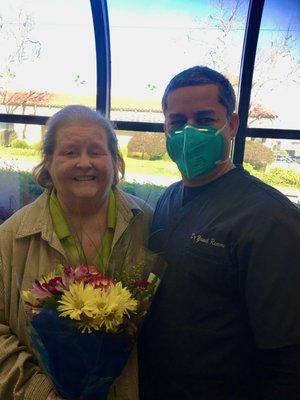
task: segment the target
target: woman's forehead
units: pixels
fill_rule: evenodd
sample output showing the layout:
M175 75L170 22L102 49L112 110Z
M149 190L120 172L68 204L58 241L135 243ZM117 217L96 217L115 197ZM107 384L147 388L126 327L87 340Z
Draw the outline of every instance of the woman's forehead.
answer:
M61 127L57 130L57 143L65 141L79 142L89 140L99 141L103 141L107 140L107 136L105 128L99 124L74 124L70 125L66 125Z

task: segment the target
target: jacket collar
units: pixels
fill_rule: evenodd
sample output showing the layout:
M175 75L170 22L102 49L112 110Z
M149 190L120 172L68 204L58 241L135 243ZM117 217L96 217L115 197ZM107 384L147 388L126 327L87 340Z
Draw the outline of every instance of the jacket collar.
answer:
M22 221L16 234L20 238L40 233L43 239L49 242L53 241L54 236L57 238L54 232L51 218L49 210L49 191L45 190L43 194L37 198L34 202L26 206L26 210L23 217ZM128 196L117 188L113 188L116 200L116 228L115 232L114 243L117 241L132 219L138 214L143 212L142 208L132 196Z
M48 199L49 197L49 193L46 189L43 194L38 197L34 202L26 206L22 220L17 232L17 237L24 237L32 235L39 233L42 233L42 236L48 236L50 232L53 233L51 217L49 211Z

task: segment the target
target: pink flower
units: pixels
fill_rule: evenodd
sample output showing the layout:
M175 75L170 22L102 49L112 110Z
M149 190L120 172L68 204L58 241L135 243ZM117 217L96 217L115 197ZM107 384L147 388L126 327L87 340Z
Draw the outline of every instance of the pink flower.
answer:
M142 289L147 289L147 288L149 284L150 283L146 280L148 279L141 279L136 281L135 281L133 285L135 288Z
M85 279L88 275L88 267L84 265L78 264L74 270L74 275L75 281L79 282Z
M87 282L89 283L95 288L107 289L111 284L115 284L115 280L112 278L103 274L98 272L97 275L93 275L89 278Z
M68 266L64 268L64 273L62 277L62 282L65 288L68 290L70 285L75 282L75 272L73 268L69 266Z
M47 288L40 284L40 282L36 280L32 285L31 294L37 299L44 299L50 297L54 296L53 295Z
M99 271L96 266L87 266L88 270L88 273L91 275L98 275L99 273Z
M88 266L80 264L78 264L74 270L74 277L75 281L79 282L82 281L86 282L92 276L99 274L99 273L98 269L94 266Z
M50 295L55 295L59 294L65 290L65 288L62 282L62 278L61 276L50 279L47 283L43 283L42 286L44 288L50 292L52 294Z

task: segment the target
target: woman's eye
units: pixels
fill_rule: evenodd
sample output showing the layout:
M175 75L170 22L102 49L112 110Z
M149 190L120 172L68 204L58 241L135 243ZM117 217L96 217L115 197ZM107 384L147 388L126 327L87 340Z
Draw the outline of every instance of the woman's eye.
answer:
M104 155L106 154L104 150L98 149L94 149L89 153L93 156L97 156Z

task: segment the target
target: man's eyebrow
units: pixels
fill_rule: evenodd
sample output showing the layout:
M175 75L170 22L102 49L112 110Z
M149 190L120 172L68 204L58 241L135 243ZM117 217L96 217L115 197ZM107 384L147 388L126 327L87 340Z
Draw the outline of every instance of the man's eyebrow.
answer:
M170 115L169 113L169 118L186 118L184 114L180 113L171 113Z
M200 110L195 113L196 116L198 117L209 116L213 116L215 115L215 111L212 109L208 109L204 110Z

